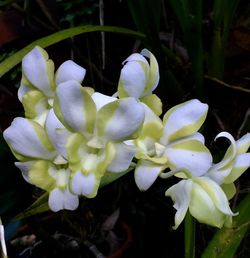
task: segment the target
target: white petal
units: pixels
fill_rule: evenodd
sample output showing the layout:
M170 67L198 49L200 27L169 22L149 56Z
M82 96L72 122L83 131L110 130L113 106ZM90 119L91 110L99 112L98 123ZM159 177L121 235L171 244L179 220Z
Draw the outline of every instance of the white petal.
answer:
M82 132L92 133L95 122L96 114L96 109L95 104L90 96L78 82L72 80L59 84L57 88L57 92L54 103L54 110L58 118L63 124L69 128L74 131L84 133Z
M205 120L208 109L208 105L201 103L198 99L194 99L183 103L172 108L164 115L163 122L165 130L164 135L161 140L162 143L166 144L170 142L190 135L198 131Z
M136 149L136 148L130 145L124 144L126 143L116 143L115 145L114 143L115 151L115 156L111 163L107 169L110 172L121 172L127 170L130 165L135 153Z
M228 139L231 143L231 144L225 154L222 160L218 163L213 165L211 169L211 171L218 170L229 164L235 157L237 152L236 143L232 135L226 132L221 132L216 136L215 140L221 137L224 137Z
M168 158L170 165L171 169L185 169L189 171L194 176L200 176L206 173L212 164L212 157L209 151L204 144L199 141L191 139L188 137L181 140L177 141L167 146L164 155Z
M29 171L33 165L34 165L35 161L28 161L26 162L15 162L15 166L21 170L23 178L25 179L25 181L31 184L32 184L32 183L29 178L29 174L28 176Z
M21 80L21 82L20 86L18 90L18 98L20 102L22 102L22 98L24 94L31 90L33 90L27 85L26 85L24 80Z
M96 92L91 95L91 96L93 100L95 103L97 110L97 111L105 105L114 101L118 99L117 98L108 96L97 92Z
M236 141L237 149L237 153L240 154L247 152L250 146L250 133L247 133L238 140Z
M133 54L126 60L125 61L126 63L122 69L119 81L118 90L119 97L126 97L131 96L129 97L139 98L143 96L143 93L145 89L147 81L147 75L149 67L147 60L141 55L137 54Z
M55 79L56 83L56 85L60 85L59 84L70 80L74 80L80 83L82 83L86 73L86 70L82 67L77 64L71 60L68 60L61 64L56 73Z
M24 57L22 61L22 69L25 76L30 83L35 87L43 92L46 96L51 97L55 94L53 92L54 84L53 86L54 74L54 65L52 61L53 60L48 59L48 55L46 51L41 48L37 46Z
M171 187L166 191L165 195L171 197L174 203L174 207L177 211L175 215L175 226L172 228L177 229L183 220L186 214L190 202L192 187L193 184L191 180L181 180L180 182Z
M232 171L230 171L231 173L225 178L224 182L228 184L228 183L232 183L240 177L250 166L250 153L242 153L244 154L237 155L235 160L234 161Z
M14 119L10 127L5 130L3 134L4 138L14 151L21 155L26 156L33 158L39 158L51 160L55 156L55 152L52 145L49 140L43 127L42 127L37 123L27 119L18 117Z
M225 194L219 185L211 179L206 177L197 177L195 180L195 182L199 184L206 192L209 196L218 210L219 210L223 213L230 216L235 215L231 210L229 206L229 203Z
M155 181L161 172L163 168L162 166L153 163L153 162L145 160L140 160L137 164L135 171L135 182L138 187L141 191L145 191L148 190Z
M72 192L78 195L82 195L90 198L95 197L97 193L98 183L98 182L94 174L92 173L88 175L84 175L80 172L76 172L72 178L71 181L71 188Z
M61 155L65 158L67 158L66 144L71 134L63 125L58 119L55 115L55 114L52 108L47 115L46 124L46 128L48 135L49 138L54 145L60 155Z
M137 102L134 98L125 98L108 104L101 108L97 114L97 122L98 132L99 136L103 136L107 139L114 141L119 141L128 140L132 135L136 133L141 126L143 122L144 118L144 109L141 104Z
M147 85L144 92L144 96L152 93L152 92L158 85L160 77L159 74L159 69L158 64L156 59L152 53L146 49L143 49L140 53L150 59L150 66L148 78Z
M66 189L67 190L62 190L58 188L56 188L50 192L49 199L48 201L50 209L55 212L65 209L70 210L74 210L78 207L79 203L79 201L78 196L72 194Z

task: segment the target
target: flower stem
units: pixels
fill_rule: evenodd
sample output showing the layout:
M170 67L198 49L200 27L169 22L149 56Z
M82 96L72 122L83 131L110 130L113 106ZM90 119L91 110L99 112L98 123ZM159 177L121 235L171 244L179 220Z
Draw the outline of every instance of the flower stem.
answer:
M185 238L185 258L195 258L195 221L194 219L188 211L185 218L185 220L184 224L185 230L184 234Z

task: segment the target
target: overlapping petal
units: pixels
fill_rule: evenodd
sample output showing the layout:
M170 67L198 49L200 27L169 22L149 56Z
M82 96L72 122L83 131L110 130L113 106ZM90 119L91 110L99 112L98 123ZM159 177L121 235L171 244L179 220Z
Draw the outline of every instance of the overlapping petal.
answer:
M169 167L172 169L185 169L189 171L193 176L200 176L206 173L212 164L212 157L209 151L203 143L195 139L191 136L192 137L187 137L168 145L166 147L164 155L168 158Z
M128 169L130 165L136 151L136 150L135 146L124 144L126 143L120 142L122 143L115 143L114 145L115 151L115 155L108 167L107 170L114 173L117 172L122 172Z
M94 128L95 124L96 114L96 107L94 102L91 97L77 81L72 80L60 84L57 88L57 91L54 102L54 110L58 118L66 127L74 132L84 133L89 134L93 133Z
M164 166L156 164L151 161L147 160L141 160L139 161L138 162L135 171L135 182L138 187L141 191L145 191L149 189L155 181L161 172L164 168Z
M16 155L18 159L23 160L27 159L25 157L49 160L53 159L55 157L56 153L53 146L49 140L45 130L42 126L35 122L31 120L19 117L14 119L10 127L5 130L3 134L4 138L8 144L12 149L14 154Z
M145 49L141 51L141 54L135 53L128 57L124 62L124 67L122 68L118 86L118 94L120 98L127 97L141 98L150 94L151 94L158 84L159 80L159 71L158 64L153 54ZM145 57L149 58L149 64L148 62Z
M165 131L163 136L160 142L165 145L169 143L184 137L189 136L194 133L198 131L205 120L207 113L208 109L208 105L203 103L196 99L194 99L183 103L172 108L164 115L163 122Z
M59 188L55 188L50 192L49 197L48 203L51 210L55 212L65 209L70 210L74 210L78 207L79 203L79 197L73 194L67 189L63 190Z
M82 83L86 73L86 70L82 67L77 64L71 60L68 60L59 66L59 67L55 75L55 81L56 85L60 85L59 84L70 80L74 80L80 83Z
M144 113L145 115L144 109L140 103L133 98L123 98L125 99L118 100L110 103L104 106L98 111L97 116L97 126L98 136L103 137L108 140L115 142L126 140L130 138L131 139L137 136L136 134L140 128L144 120Z
M54 64L52 60L50 60L46 51L38 46L37 46L32 50L23 58L22 63L22 69L23 73L27 79L33 86L34 87L40 90L42 93L48 97L53 97L55 87L54 78Z
M175 224L174 229L177 229L179 225L180 225L184 218L188 209L190 203L193 185L193 184L192 180L181 180L180 182L176 184L171 187L166 191L165 195L171 197L174 203L174 207L177 211L175 215Z

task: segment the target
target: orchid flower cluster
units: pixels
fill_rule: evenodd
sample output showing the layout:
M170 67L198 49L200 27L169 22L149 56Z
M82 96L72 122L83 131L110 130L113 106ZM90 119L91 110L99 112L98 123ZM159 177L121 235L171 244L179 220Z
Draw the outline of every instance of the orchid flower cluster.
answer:
M102 178L108 174L122 173L135 164L134 174L135 182L140 190L145 191L151 187L158 177L163 179L174 175L180 181L167 189L165 195L172 198L176 211L174 228L178 227L183 220L188 210L192 216L200 222L217 227L230 226L233 216L238 215L230 209L229 202L236 192L234 182L250 165L250 153L247 153L250 143L250 132L236 141L228 132L221 132L215 138L224 137L230 141L230 145L221 161L214 164L212 156L205 144L204 136L198 132L205 120L208 110L208 105L194 99L185 102L173 107L162 116L162 103L159 97L152 93L159 83L159 72L157 60L152 53L145 49L140 53L135 53L131 55L124 61L119 80L117 92L111 97L95 91L91 87L82 86L86 70L71 60L64 62L55 73L53 61L49 59L47 52L43 49L37 46L22 59L22 78L20 87L18 91L18 97L24 108L26 118L20 117L15 118L9 128L4 131L4 137L18 161L14 164L20 169L25 180L49 193L48 203L51 210L55 212L63 209L76 210L79 204L79 197L84 196L88 198L96 197Z

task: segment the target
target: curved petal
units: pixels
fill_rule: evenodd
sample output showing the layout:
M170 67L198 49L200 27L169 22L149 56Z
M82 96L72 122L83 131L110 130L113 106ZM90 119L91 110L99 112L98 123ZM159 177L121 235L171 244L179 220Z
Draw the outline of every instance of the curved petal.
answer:
M157 86L158 85L160 76L159 75L159 69L157 61L155 57L151 52L146 49L143 49L141 52L142 55L147 57L148 58L149 58L150 63L150 67L148 77L147 84L144 91L144 96L151 94L152 92Z
M218 170L229 165L231 161L235 158L237 151L236 143L232 135L226 132L221 132L216 136L215 140L221 137L224 137L228 139L231 143L231 144L227 150L222 160L218 163L213 165L209 173L215 170Z
M126 62L124 66L121 71L120 77L118 85L118 94L120 98L127 97L131 97L138 98L142 97L146 86L149 67L149 65L146 59L141 55L137 53L136 53L134 54L133 54L127 59L123 62Z
M228 200L225 194L219 185L208 177L199 177L195 178L195 183L198 183L209 196L213 202L213 203L217 209L226 215L232 216L235 215L230 209Z
M67 159L67 154L66 145L68 140L71 135L71 134L63 125L58 119L55 114L53 110L54 109L51 109L48 114L47 116L45 125L48 135L49 138L60 155Z
M198 99L194 99L183 103L172 108L165 114L163 119L164 129L165 132L161 140L165 145L173 141L190 135L198 131L205 120L207 113L208 109L208 105L201 103Z
M163 166L158 165L153 163L153 162L145 160L140 160L137 164L135 171L135 182L138 187L141 191L145 191L149 189L155 181L161 172L163 168Z
M48 100L40 91L36 90L31 90L25 94L22 99L22 103L25 111L25 117L31 119L32 119L37 122L43 126L44 125L47 114L50 108L49 103L48 105Z
M166 147L164 156L165 155L168 159L171 169L183 169L187 170L194 176L200 176L206 173L211 166L212 162L212 157L209 151L204 144L199 141L191 139L188 137L181 140L174 142Z
M145 96L140 99L141 102L145 104L158 116L160 116L162 113L162 102L160 98L156 95L155 94L152 94Z
M181 181L168 189L165 194L166 196L170 196L174 203L174 207L177 211L175 215L175 223L174 230L175 228L176 230L183 220L185 216L189 206L193 184L192 180L181 180Z
M217 209L213 201L209 195L199 184L193 182L193 186L191 198L189 205L189 210L192 216L197 219L200 223L204 223L213 226L220 228L224 225L226 219L226 215L221 212L221 211Z
M237 151L238 154L241 154L247 152L250 146L250 133L246 133L245 135L240 138L240 139L236 141Z
M45 50L38 46L37 46L25 56L24 57L22 61L22 70L25 76L30 83L36 88L42 91L45 95L49 97L53 97L54 93L53 92L55 88L54 81L54 65L53 61L49 59L47 52Z
M29 157L34 158L38 158L50 160L54 158L56 154L54 150L53 146L49 140L44 128L34 121L19 117L13 120L11 126L6 129L3 134L4 138L13 151L20 155Z
M117 100L117 98L108 96L97 92L96 92L91 95L91 96L96 106L98 112L103 106L105 106L107 104Z
M60 65L56 73L55 78L56 85L60 85L59 84L70 80L74 80L80 83L81 84L85 76L86 72L86 70L82 67L71 60L67 60L69 61L66 61Z
M85 196L89 198L93 198L96 196L98 188L100 183L100 179L97 178L95 174L92 173L88 175L85 175L79 171L72 176L70 187L71 190L74 194L81 195Z
M22 101L22 99L25 94L31 90L33 90L36 88L32 87L32 86L27 80L23 74L20 86L18 89L18 98L21 103Z
M30 183L31 185L32 183L29 178L29 171L33 165L34 165L35 161L28 161L26 162L16 162L14 163L16 167L20 169L22 173L22 175L26 182Z
M232 183L236 180L249 168L250 164L250 153L242 153L244 154L237 155L236 159L234 161L232 170L231 170L229 175L225 178L223 183L230 184L228 183Z
M52 211L57 212L60 210L66 209L67 210L76 210L79 204L79 200L78 196L74 195L71 193L70 193L68 189L64 190L58 188L54 188L50 193L48 202L49 206Z
M118 143L114 144L115 151L115 155L114 158L111 163L108 167L107 170L110 172L122 172L128 169L134 156L136 149L134 146L128 145L124 143Z
M140 128L143 122L144 118L144 109L141 104L137 102L134 98L123 98L125 99L118 100L108 104L101 108L97 114L97 127L99 136L112 141L122 141L131 138L135 137L135 135Z
M78 82L71 80L58 85L56 94L54 102L54 110L56 115L63 125L71 130L75 132L86 133L92 133L94 128L96 115L96 107L94 102L91 97Z
M56 178L51 175L50 172L50 168L55 169L53 164L47 161L41 160L37 161L36 161L32 167L30 169L28 173L28 177L31 183L42 189L46 191L50 191L56 187Z

